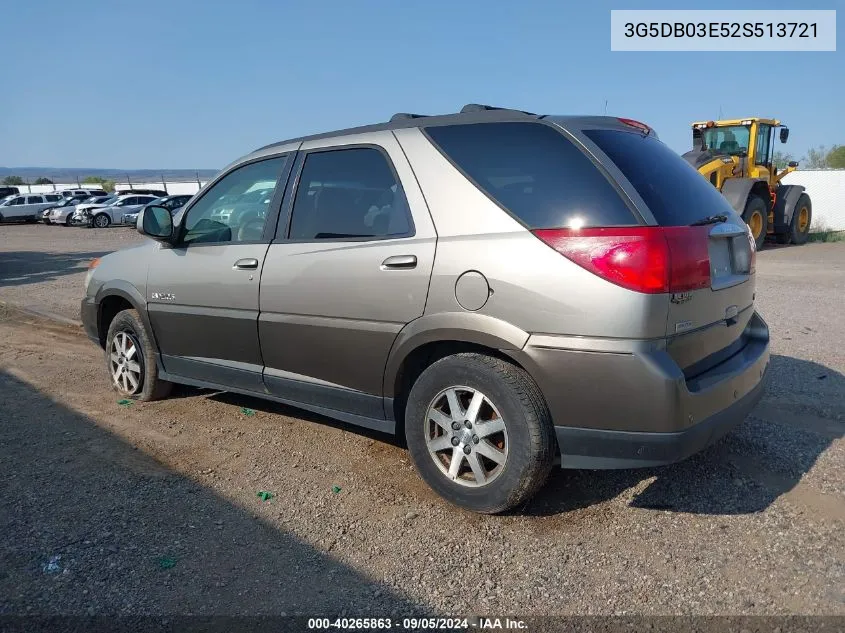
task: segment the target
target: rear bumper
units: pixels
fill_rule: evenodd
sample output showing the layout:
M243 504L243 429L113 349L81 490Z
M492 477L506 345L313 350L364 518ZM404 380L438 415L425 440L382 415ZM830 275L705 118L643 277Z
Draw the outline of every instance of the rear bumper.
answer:
M546 336L532 336L516 358L536 380L550 408L561 453L561 466L565 468L625 468L662 465L679 461L701 450L721 437L745 418L763 395L769 358L769 332L765 322L755 313L747 323L743 335L747 343L733 355L703 373L688 379L667 351L663 341L636 341Z
M617 469L655 466L669 464L684 460L715 442L744 420L764 394L767 372L754 388L727 408L680 432L661 433L626 431L617 431L555 426L558 443L562 450L561 466L565 468L582 469Z

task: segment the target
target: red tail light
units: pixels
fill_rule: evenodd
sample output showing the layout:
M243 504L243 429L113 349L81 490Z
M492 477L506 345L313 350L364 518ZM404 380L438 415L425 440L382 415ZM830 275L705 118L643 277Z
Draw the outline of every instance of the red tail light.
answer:
M587 270L617 285L640 292L652 294L687 291L710 287L710 266L708 250L708 226L684 227L644 227L566 229L544 229L532 231L538 238L569 259Z

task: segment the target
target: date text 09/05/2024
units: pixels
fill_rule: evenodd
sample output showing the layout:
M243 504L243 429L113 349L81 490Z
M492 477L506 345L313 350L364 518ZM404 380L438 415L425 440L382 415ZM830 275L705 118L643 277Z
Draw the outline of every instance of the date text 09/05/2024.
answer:
M403 630L524 630L528 627L523 620L508 618L479 617L481 618L405 618L394 621L390 618L309 618L308 623L308 629L316 630L327 629L350 630L363 629L372 630L376 629L389 630L395 628Z

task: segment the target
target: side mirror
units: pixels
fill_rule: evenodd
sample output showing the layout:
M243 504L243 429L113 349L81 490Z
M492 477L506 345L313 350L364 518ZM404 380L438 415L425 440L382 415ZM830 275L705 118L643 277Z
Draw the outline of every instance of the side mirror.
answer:
M173 222L171 214L165 207L159 206L147 206L140 211L136 224L137 231L142 234L159 241L169 242L172 238L173 232Z
M798 167L799 164L798 161L790 161L788 164L789 167Z
M782 143L786 143L789 135L789 129L786 127L781 127L780 130L779 134L780 142Z

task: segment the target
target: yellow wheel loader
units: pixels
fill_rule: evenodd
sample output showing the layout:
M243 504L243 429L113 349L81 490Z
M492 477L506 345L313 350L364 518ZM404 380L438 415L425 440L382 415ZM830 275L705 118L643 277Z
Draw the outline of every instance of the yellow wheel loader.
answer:
M773 164L775 130L779 128L779 137L781 144L787 141L789 130L777 120L760 118L696 122L692 124L693 149L682 156L721 192L749 226L759 249L769 234L780 243L804 244L808 238L812 214L811 201L803 186L781 184L783 177L797 168L798 163L793 161L779 173Z

